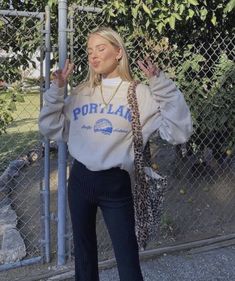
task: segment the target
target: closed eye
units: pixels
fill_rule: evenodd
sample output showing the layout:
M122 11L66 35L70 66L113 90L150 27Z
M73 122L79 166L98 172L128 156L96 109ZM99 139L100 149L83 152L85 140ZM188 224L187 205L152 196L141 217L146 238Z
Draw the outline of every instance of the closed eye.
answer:
M93 52L92 51L88 51L87 54L88 56L92 55ZM101 52L105 50L105 48L101 48L103 49L98 49L99 52Z

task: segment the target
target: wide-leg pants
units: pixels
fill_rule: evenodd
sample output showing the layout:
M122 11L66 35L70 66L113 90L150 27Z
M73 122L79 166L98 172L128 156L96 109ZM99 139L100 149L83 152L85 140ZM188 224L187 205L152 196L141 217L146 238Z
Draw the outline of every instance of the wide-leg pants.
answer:
M68 185L68 198L73 230L75 261L75 281L99 281L97 244L96 227L96 219L97 207L100 207L112 242L116 259L120 281L143 281L142 273L140 268L138 246L135 231L134 211L130 177L128 172L118 168L112 168L107 170L93 171L88 170L84 165L75 159L70 173Z

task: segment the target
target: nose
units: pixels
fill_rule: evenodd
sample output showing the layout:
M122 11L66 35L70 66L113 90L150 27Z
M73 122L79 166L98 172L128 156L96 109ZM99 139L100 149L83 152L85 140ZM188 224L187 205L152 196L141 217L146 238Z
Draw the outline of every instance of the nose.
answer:
M89 56L91 60L93 60L97 58L98 56L98 54L95 50L93 51L92 52Z

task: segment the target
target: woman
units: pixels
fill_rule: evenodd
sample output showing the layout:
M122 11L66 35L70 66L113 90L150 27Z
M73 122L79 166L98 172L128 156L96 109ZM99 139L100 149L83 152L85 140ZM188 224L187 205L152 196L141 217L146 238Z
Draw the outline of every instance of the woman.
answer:
M76 88L71 95L64 100L64 87L73 67L67 60L64 69L56 72L54 81L44 97L45 103L40 113L39 124L41 132L51 139L68 141L68 149L74 160L68 183L68 197L72 223L75 252L75 272L76 280L83 281L99 281L97 252L96 227L96 217L97 207L100 207L113 244L119 275L121 281L139 281L143 280L139 262L138 246L135 233L134 211L131 184L133 180L134 162L131 122L131 114L127 101L127 93L129 85L133 78L129 69L127 54L122 40L116 32L109 28L102 27L90 33L88 37L87 46L89 69L87 81ZM172 144L185 143L190 136L192 131L191 116L182 94L171 80L167 79L163 73L149 61L138 61L139 66L149 78L150 88L142 83L135 88L139 107L144 143L154 131L159 130L161 137Z

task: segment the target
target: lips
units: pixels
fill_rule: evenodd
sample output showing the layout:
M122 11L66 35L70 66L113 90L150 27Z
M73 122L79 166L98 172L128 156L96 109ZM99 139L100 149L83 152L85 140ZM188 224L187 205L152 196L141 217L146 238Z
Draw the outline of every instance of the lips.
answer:
M100 62L92 62L92 66L95 68L99 66Z

